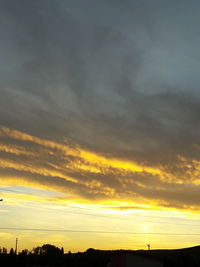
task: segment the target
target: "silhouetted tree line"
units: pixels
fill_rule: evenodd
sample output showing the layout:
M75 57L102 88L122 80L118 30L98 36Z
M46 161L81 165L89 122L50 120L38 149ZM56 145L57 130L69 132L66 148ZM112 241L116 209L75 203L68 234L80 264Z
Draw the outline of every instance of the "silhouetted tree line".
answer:
M44 246L39 246L34 248L30 251L26 249L23 250L16 255L14 250L12 247L9 253L5 253L1 252L0 255L0 266L22 267L41 266L54 266L79 267L79 266L83 267L87 266L88 267L107 267L108 257L107 252L103 253L102 251L89 248L86 252L71 253L70 251L64 255L64 248L59 248L53 245L47 244L42 245Z
M19 254L20 255L32 255L30 254L39 255L46 255L50 256L54 255L54 256L58 255L62 255L64 254L64 250L63 248L59 248L53 245L49 244L44 244L43 246L39 246L35 248L34 248L30 251L26 249L22 250ZM16 254L14 249L12 248L11 247L9 254L7 250L7 249L3 247L2 249L0 246L0 254L3 255L1 254L6 255L4 254L14 255Z
M0 248L0 267L37 267L44 266L75 267L107 267L110 259L114 255L120 253L132 253L135 255L140 255L140 256L153 258L161 261L164 263L164 267L195 267L200 266L200 247L196 247L192 248L176 250L155 250L147 251L143 250L137 251L125 250L119 250L107 251L97 250L90 248L85 252L81 253L71 253L70 251L64 255L64 249L48 244L42 245L44 246L33 248L30 252L26 249L22 250L17 256L14 249L10 249L9 254L6 248Z

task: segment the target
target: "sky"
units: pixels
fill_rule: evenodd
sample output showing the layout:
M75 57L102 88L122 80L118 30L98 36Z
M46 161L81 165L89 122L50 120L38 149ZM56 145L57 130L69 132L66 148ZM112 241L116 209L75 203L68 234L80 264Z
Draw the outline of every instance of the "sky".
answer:
M1 35L0 51L0 198L5 199L0 204L0 227L1 247L14 247L16 236L19 240L19 249L36 247L45 243L49 243L64 247L66 251L83 251L90 247L102 249L146 249L149 242L153 248L176 248L199 245L200 207L200 71L200 36L199 1L157 0L68 0L64 1L48 0L0 0L0 31Z

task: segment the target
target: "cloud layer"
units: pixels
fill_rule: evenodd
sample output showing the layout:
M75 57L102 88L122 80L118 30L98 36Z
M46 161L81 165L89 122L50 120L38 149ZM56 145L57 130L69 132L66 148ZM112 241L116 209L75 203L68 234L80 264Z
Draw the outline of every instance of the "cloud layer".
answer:
M91 202L108 203L113 201L140 205L146 204L155 207L166 207L186 209L199 209L200 204L199 197L199 180L200 162L180 157L177 161L171 168L162 165L158 166L148 166L143 163L138 164L137 162L103 156L82 148L76 144L72 144L71 141L66 144L62 144L32 136L21 132L4 127L0 128L0 151L1 183L11 185L24 185L28 186L48 189L64 193L63 199L78 199Z
M32 186L50 188L63 192L68 196L87 199L91 201L126 200L132 203L150 203L154 205L181 208L199 208L199 172L200 168L199 137L200 100L199 89L199 32L200 26L197 1L182 1L181 7L177 0L164 3L156 0L150 2L144 1L103 1L96 3L91 0L59 2L54 0L34 1L21 1L20 5L10 0L1 1L1 15L0 32L3 37L0 46L1 65L0 78L0 122L1 126L0 147L0 173L2 181L13 183L26 183Z

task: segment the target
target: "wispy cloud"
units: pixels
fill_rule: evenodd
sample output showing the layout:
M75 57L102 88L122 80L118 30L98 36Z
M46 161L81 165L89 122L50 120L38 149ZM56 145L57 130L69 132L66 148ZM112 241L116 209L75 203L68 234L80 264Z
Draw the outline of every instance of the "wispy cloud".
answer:
M130 201L129 207L125 206L119 206L119 209L130 209L137 205L141 208L144 203L156 209L160 207L187 209L198 209L200 205L198 194L199 190L198 176L199 170L199 162L196 160L190 161L182 157L178 157L174 165L168 168L164 165L156 166L145 165L144 162L139 163L118 158L114 158L84 149L79 145L72 142L68 145L32 136L22 132L10 129L5 127L1 127L1 131L0 143L8 139L12 140L12 150L6 143L3 145L4 149L1 153L0 165L1 169L1 183L9 185L23 185L51 190L64 193L65 197L59 198L63 200L69 198L79 200L100 202L105 203L109 201ZM16 149L13 140L17 140L17 151L23 151L23 153L16 153ZM34 201L34 196L25 196L20 196ZM182 173L181 178L178 173ZM39 197L37 201L42 201ZM44 199L43 201L51 201ZM183 169L185 170L183 175Z

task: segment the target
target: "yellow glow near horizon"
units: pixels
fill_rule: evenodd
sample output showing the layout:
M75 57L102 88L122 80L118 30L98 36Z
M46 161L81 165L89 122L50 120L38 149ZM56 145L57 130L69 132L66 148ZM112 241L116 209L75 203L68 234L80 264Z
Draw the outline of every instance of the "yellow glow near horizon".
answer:
M195 226L195 220L199 220L199 216L195 215L195 219L188 218L186 213L177 212L175 213L168 211L166 214L161 211L148 211L145 213L141 210L129 212L113 210L112 209L104 210L100 205L76 204L78 205L61 206L54 203L44 203L44 205L40 205L40 199L35 199L35 196L31 197L21 196L9 193L6 198L10 198L15 197L23 199L30 203L28 206L17 202L10 206L6 206L7 211L4 217L1 217L1 221L0 226L13 219L21 213L22 218L18 217L19 230L0 230L1 244L9 248L13 246L16 235L19 239L19 250L26 248L30 249L35 246L41 245L45 243L49 243L64 247L66 252L70 250L74 252L78 251L83 251L90 247L102 249L145 249L146 243L151 243L153 248L178 248L198 244L198 238L194 235L187 241L184 236L166 236L163 243L163 236L155 235L148 235L148 233L163 232L163 225L165 233L183 233L190 230L192 234L199 228ZM56 232L56 229L70 229L76 232ZM45 232L46 229L55 229L55 232ZM184 219L183 226L179 224L180 218ZM40 231L31 230L31 228L45 229ZM23 228L30 228L29 231L23 230ZM86 229L86 233L78 232ZM95 233L96 230L102 233Z
M140 190L148 188L152 191L153 186L141 181L144 175L153 178L161 191L164 183L170 186L189 184L195 186L199 184L200 164L197 160L189 163L186 158L181 158L179 164L182 168L186 168L186 173L183 180L161 166L147 166L142 162L133 161L110 157L84 149L70 140L70 145L60 143L31 135L4 127L0 127L0 151L8 156L0 159L0 167L2 171L0 178L1 187L8 187L8 191L2 192L2 197L6 199L5 204L1 202L1 219L0 226L16 226L14 218L18 218L17 224L25 228L27 224L29 228L72 229L73 233L28 232L21 230L9 230L1 231L2 241L8 246L12 246L13 239L17 234L23 242L23 247L31 248L44 242L50 242L74 251L86 249L92 247L104 249L131 248L141 248L148 242L154 243L156 248L163 247L178 247L182 244L188 245L197 243L197 238L192 236L187 243L181 236L174 239L167 237L169 244L163 244L162 236L148 236L143 235L151 231L155 233L164 222L166 232L180 231L178 224L180 218L186 220L186 224L180 227L186 232L193 222L199 222L199 205L175 205L168 203L166 199L147 197L132 190L130 186L138 186ZM23 186L22 192L9 192L9 187L19 187ZM141 232L140 237L130 236L125 232L136 232ZM78 230L95 231L99 229L103 231L98 233L88 232L88 236ZM3 143L4 138L10 138L12 142ZM33 189L37 190L41 189L45 192L28 192ZM173 227L169 221L169 216L174 220ZM134 179L135 174L140 175L141 179ZM197 227L193 225L191 229L194 233ZM162 220L157 225L156 219ZM113 244L108 244L111 239ZM113 180L109 181L113 176Z

